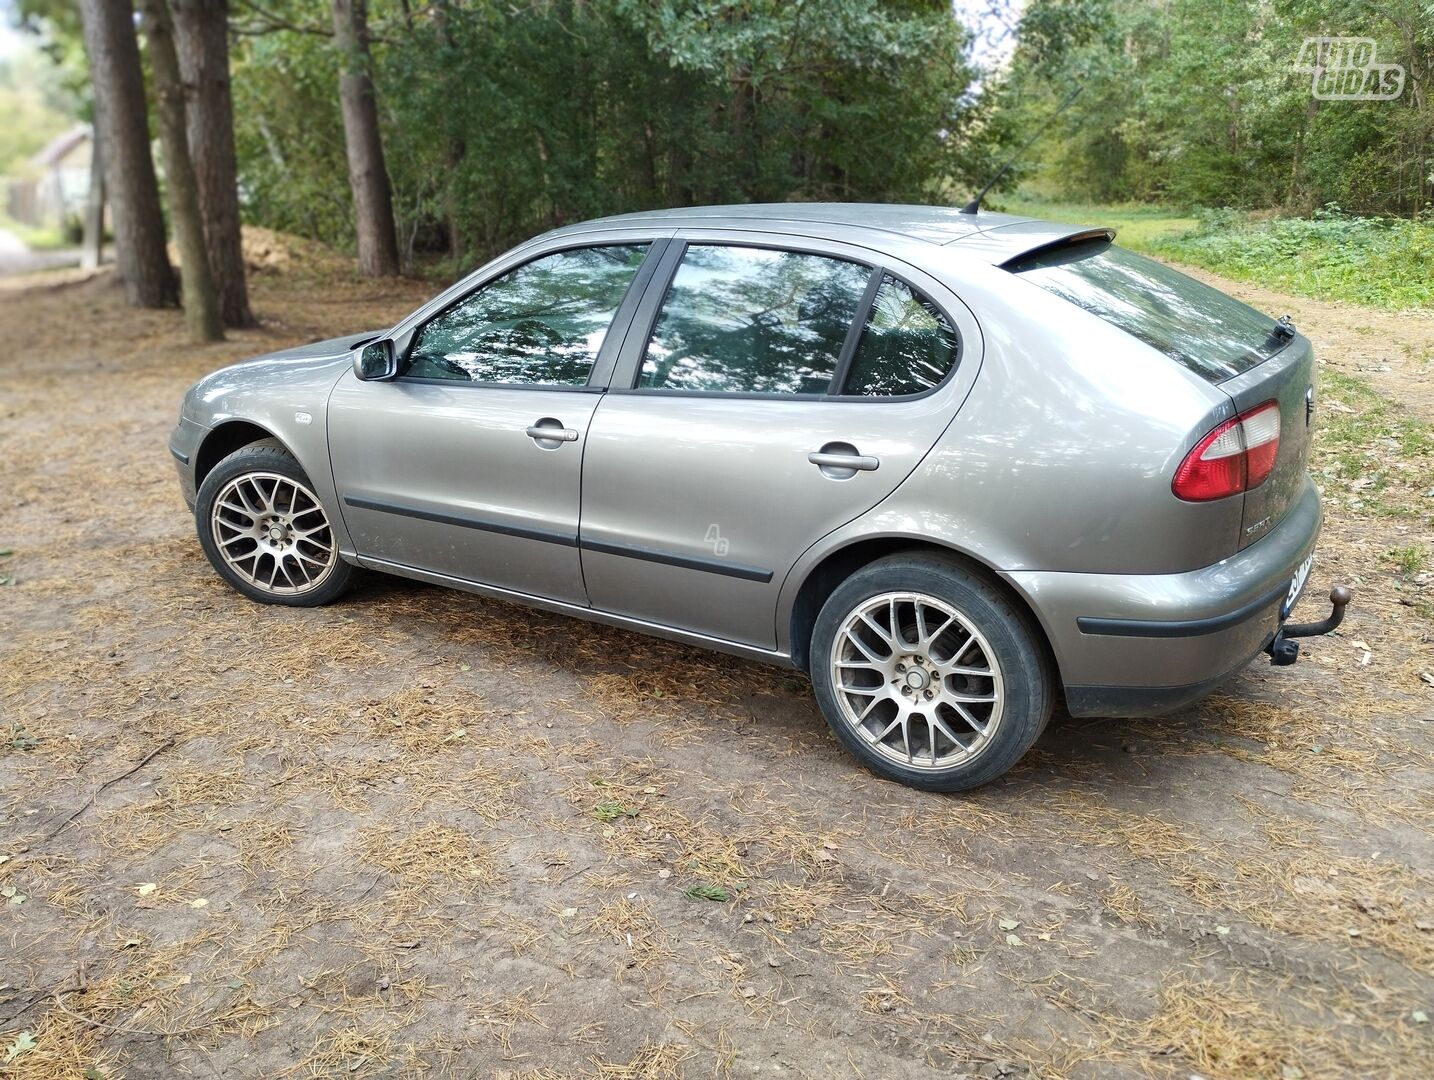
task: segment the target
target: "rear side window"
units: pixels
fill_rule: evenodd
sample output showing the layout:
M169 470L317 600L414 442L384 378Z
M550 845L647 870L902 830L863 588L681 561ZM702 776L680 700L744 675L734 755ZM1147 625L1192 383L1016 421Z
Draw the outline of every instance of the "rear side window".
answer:
M844 394L868 396L901 396L921 393L939 385L958 360L959 346L957 334L942 311L918 292L890 275L883 275L846 378Z
M826 394L871 274L869 267L836 258L763 248L693 244L687 248L660 311L640 369L639 388L733 393Z
M1286 343L1272 334L1276 321L1224 294L1160 263L1099 239L1048 250L1007 264L1005 268L1104 319L1210 381L1218 383L1260 364Z

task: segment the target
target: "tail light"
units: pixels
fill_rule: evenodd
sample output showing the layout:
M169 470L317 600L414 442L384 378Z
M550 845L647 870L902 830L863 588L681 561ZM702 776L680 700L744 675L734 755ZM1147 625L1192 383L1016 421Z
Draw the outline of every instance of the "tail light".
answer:
M1196 502L1215 500L1256 488L1267 479L1274 467L1278 454L1280 434L1280 411L1278 401L1268 401L1223 423L1207 434L1189 453L1176 471L1172 484L1172 492L1182 500Z

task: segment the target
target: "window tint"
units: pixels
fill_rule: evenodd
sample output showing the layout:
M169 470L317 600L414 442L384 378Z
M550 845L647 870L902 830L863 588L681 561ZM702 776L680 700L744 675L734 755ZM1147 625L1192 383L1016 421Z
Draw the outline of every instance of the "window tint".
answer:
M833 258L766 249L708 245L689 245L663 304L642 365L638 386L646 388L789 394L826 392L871 271L865 266Z
M862 334L846 382L845 394L874 396L894 396L921 393L941 383L958 359L959 345L957 334L943 313L929 300L890 275L884 275Z
M1156 261L1101 241L1084 242L1037 255L1007 267L1021 276L1106 320L1210 381L1217 383L1255 366L1283 345L1283 340L1270 338L1276 321L1230 297Z
M516 384L584 385L618 307L645 254L647 245L587 248L551 254L517 268L476 291L425 325L414 342L405 373L408 377Z

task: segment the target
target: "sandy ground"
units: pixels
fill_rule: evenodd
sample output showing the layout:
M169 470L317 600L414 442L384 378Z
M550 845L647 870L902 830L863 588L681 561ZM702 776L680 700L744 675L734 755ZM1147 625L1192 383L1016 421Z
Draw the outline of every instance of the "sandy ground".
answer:
M1420 310L1397 313L1376 312L1353 304L1296 297L1253 284L1233 281L1184 265L1183 270L1276 317L1289 313L1300 331L1307 334L1316 345L1321 362L1341 372L1359 377L1424 421L1434 422L1434 310Z
M1353 583L1358 599L1342 632L1310 643L1295 669L1254 664L1217 697L1160 721L1055 721L1034 752L1004 781L963 798L925 795L870 778L829 737L802 676L437 589L373 577L345 602L315 612L255 607L221 585L199 551L164 448L182 390L201 373L246 354L389 322L433 290L423 283L367 284L282 259L253 283L264 327L207 349L184 346L179 315L127 310L109 279L58 278L0 288L0 461L0 1062L13 1077L792 1077L1427 1077L1434 1074L1434 700L1429 563L1434 474L1428 445L1387 432L1429 406L1329 397L1345 441L1321 433L1314 466L1329 503L1316 581ZM1391 394L1429 379L1430 323L1233 288L1310 332L1327 361Z

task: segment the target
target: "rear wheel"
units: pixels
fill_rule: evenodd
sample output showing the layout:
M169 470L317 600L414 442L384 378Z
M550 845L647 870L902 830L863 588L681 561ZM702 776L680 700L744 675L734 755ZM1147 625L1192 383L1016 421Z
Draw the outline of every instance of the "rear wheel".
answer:
M951 791L975 788L1005 773L1037 739L1053 710L1053 679L1031 620L993 586L954 561L933 554L888 556L855 573L833 592L818 615L812 641L812 676L817 698L834 733L868 768L882 776L926 790Z
M349 585L355 569L341 559L327 513L298 462L276 441L264 441L240 449L217 464L199 488L195 510L197 532L205 553L219 574L246 596L260 602L299 606L316 606L335 600Z

